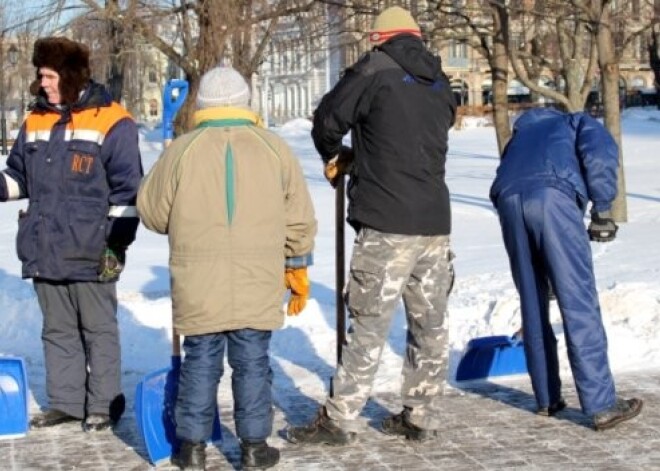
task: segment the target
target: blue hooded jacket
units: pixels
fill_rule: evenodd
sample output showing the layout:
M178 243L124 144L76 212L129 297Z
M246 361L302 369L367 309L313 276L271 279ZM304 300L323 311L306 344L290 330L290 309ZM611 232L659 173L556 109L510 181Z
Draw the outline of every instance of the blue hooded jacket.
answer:
M584 112L568 113L546 108L537 108L524 113L514 124L513 135L503 152L502 159L490 191L490 197L496 208L498 198L544 186L557 188L574 198L583 212L589 200L593 203L593 210L600 212L609 211L617 192L618 147L611 135L602 124Z

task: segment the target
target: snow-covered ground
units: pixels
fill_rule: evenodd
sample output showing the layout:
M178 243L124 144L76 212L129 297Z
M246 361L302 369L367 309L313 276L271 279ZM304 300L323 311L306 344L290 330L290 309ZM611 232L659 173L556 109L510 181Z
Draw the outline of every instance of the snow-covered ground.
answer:
M623 139L629 222L621 226L617 239L613 243L592 245L603 314L609 338L611 367L615 372L660 368L660 248L656 239L660 220L660 111L635 109L623 113ZM457 280L449 305L450 355L450 376L454 373L462 351L469 339L480 336L512 334L519 326L519 307L500 233L498 221L488 198L488 192L498 161L493 127L470 126L469 120L460 131L451 130L447 172L447 181L452 195L453 221L452 239ZM303 394L321 397L335 366L334 192L323 178L320 162L309 137L310 123L304 120L295 120L275 130L287 140L300 158L314 201L319 227L315 252L315 264L309 271L312 282L312 296L305 311L298 317L287 318L285 327L273 335L272 362L275 373L275 388L299 388ZM127 267L118 286L123 372L131 384L144 374L169 364L171 344L171 307L169 295L168 254L167 239L141 227L136 242L129 248ZM43 357L40 335L41 315L30 281L20 279L20 265L14 252L18 210L26 205L25 201L0 204L0 355L23 357L27 363L33 407L45 404ZM400 308L394 322L375 384L375 391L398 391L400 370L405 344L405 321ZM143 131L141 145L145 171L151 167L162 149L157 132ZM553 318L562 351L564 344L558 310L553 305ZM347 262L350 255L353 232L347 227ZM560 359L563 374L570 373L563 353Z

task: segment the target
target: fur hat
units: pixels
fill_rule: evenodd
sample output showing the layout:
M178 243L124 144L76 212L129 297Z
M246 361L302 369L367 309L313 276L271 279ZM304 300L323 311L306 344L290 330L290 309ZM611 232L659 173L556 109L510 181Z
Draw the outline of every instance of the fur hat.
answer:
M196 104L199 109L213 107L228 106L249 107L250 97L250 89L242 75L230 66L217 66L206 72L201 78L196 99Z
M62 104L73 104L78 100L80 93L87 85L91 76L89 61L89 49L83 44L68 39L64 37L48 37L38 39L34 45L32 60L34 66L38 69L42 67L51 68L60 75L59 84L60 94L62 98ZM44 93L41 89L38 71L37 78L30 86L30 92L36 96Z
M421 30L419 26L415 21L409 11L399 6L394 6L386 9L377 16L375 20L369 36L370 42L375 45L380 45L397 35L406 33L414 35L421 38Z

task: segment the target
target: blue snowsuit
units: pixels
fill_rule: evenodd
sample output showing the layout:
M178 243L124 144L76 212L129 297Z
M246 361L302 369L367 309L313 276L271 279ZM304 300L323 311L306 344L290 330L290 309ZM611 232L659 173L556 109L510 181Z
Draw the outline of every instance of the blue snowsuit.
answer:
M561 391L556 340L549 318L549 282L554 290L562 317L569 360L582 410L585 414L592 415L609 408L615 404L615 388L608 361L606 335L602 321L593 269L591 249L583 218L587 203L591 200L593 209L600 212L609 211L617 189L618 147L609 133L600 123L584 113L564 113L549 109L534 109L521 116L514 125L513 135L505 150L490 192L490 197L498 212L515 285L520 295L525 353L533 389L539 407L547 407L560 401Z

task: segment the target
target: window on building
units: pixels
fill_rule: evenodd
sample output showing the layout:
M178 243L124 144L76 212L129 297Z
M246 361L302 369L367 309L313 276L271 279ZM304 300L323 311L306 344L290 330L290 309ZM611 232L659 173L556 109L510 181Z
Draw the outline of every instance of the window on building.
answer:
M639 20L640 18L640 1L638 0L631 0L631 7L632 19L635 20Z
M640 36L638 46L639 48L637 53L639 58L648 58L649 56L649 42L647 37L645 36Z
M451 40L449 48L449 58L467 58L467 44L463 41Z
M157 75L155 70L151 69L150 69L148 73L148 79L151 84L157 83Z

